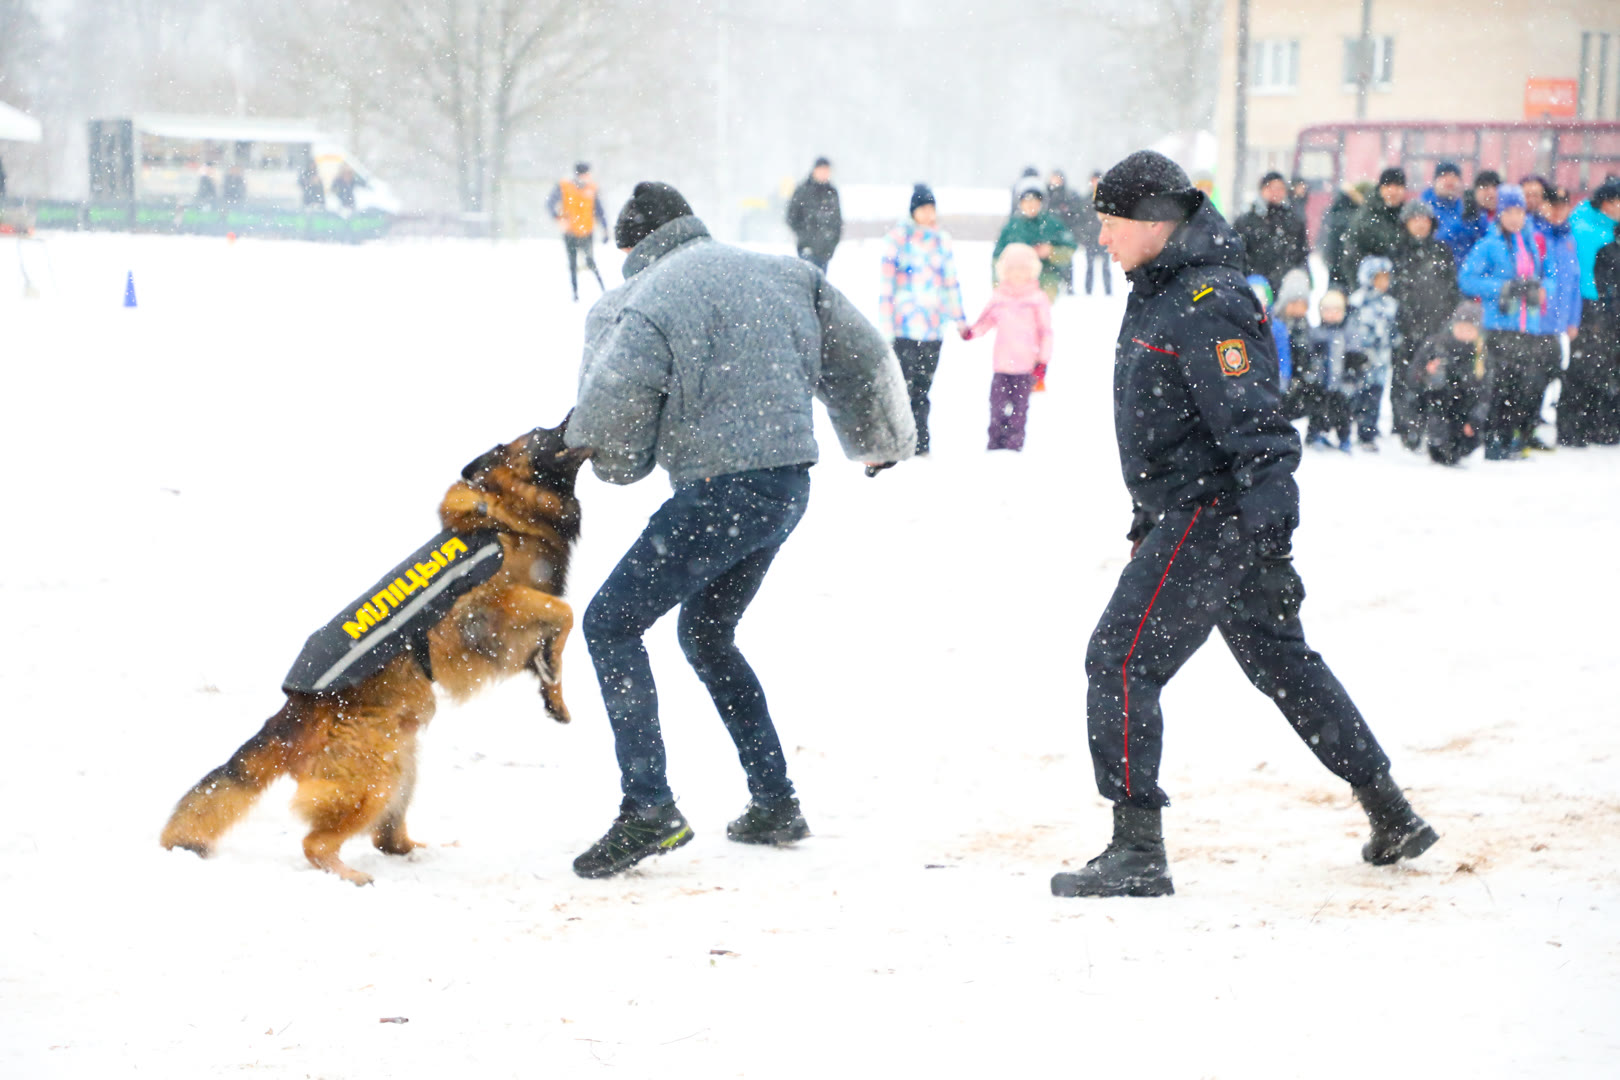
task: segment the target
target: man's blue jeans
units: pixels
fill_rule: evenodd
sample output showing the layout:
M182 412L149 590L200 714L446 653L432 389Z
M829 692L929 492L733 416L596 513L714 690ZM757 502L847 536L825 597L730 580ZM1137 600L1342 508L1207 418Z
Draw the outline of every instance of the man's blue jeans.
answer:
M653 515L643 533L614 569L585 611L583 630L615 737L623 793L640 808L671 802L653 675L641 637L660 617L679 604L678 638L686 657L707 688L736 745L754 802L773 804L794 795L780 743L773 726L762 687L734 642L739 619L759 590L773 557L805 513L810 485L808 464L732 474L677 485L673 497Z

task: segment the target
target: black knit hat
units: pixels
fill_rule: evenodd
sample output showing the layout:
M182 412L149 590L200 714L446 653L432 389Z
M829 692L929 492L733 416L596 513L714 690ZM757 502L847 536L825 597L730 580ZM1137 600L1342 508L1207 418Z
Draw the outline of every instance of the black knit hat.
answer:
M1445 175L1455 175L1461 178L1461 169L1456 163L1449 161L1441 161L1436 166L1433 173L1433 178L1436 180Z
M831 162L826 156L819 156L814 160L812 167L812 171L817 168L826 167L831 167Z
M1272 170L1263 175L1260 180L1258 186L1260 189L1264 189L1267 185L1273 181L1279 181L1287 183L1286 179L1282 173L1278 171Z
M633 248L654 231L670 221L694 214L691 206L675 188L665 183L644 181L637 184L631 197L620 212L615 227L615 243L621 249Z
M1392 166L1384 169L1379 176L1377 186L1382 187L1386 185L1395 184L1405 187L1407 183L1407 177L1404 169L1398 166Z
M1097 213L1140 221L1183 221L1197 208L1200 195L1182 168L1163 155L1149 149L1133 153L1110 168L1100 181L1095 194L1094 206Z
M1593 191L1590 201L1596 207L1601 208L1606 203L1620 200L1620 181L1606 181Z
M1493 170L1483 170L1477 173L1472 186L1476 188L1487 187L1499 187L1502 181L1499 173Z
M919 207L927 205L936 205L935 195L930 187L924 183L918 183L914 185L910 201L908 213L914 213Z
M577 176L583 176L591 171L591 165L587 162L581 161L574 164L574 174Z

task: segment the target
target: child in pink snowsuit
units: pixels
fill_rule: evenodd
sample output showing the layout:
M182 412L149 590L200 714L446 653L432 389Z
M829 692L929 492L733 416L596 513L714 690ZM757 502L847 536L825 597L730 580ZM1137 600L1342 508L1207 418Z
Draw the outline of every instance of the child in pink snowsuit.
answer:
M1033 248L1024 244L1009 244L995 264L999 283L988 306L971 328L964 327L961 334L965 341L995 328L997 333L993 356L993 377L990 394L991 409L988 448L1019 451L1023 448L1029 399L1038 372L1043 375L1052 353L1051 303L1039 283L1041 261Z

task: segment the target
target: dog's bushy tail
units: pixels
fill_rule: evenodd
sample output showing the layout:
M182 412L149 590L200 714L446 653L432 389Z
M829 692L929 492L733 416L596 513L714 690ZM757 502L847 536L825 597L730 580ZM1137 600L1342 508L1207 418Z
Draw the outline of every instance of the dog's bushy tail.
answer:
M184 848L205 857L211 854L220 838L243 817L270 783L288 770L291 747L289 727L296 726L293 703L289 702L223 764L206 775L181 798L162 833L161 842L166 849Z

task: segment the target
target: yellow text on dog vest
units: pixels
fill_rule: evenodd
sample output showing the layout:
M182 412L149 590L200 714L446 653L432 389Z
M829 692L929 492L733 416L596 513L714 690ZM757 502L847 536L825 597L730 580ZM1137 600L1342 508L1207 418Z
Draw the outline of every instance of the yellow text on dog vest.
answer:
M423 587L435 576L468 550L466 545L460 538L452 538L431 553L431 561L417 562L401 577L397 577L355 612L354 620L343 622L343 629L353 640L360 640L370 629L391 615L391 608L396 609L404 604L406 597Z

